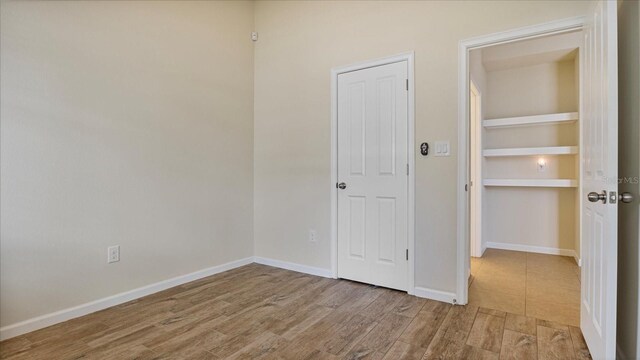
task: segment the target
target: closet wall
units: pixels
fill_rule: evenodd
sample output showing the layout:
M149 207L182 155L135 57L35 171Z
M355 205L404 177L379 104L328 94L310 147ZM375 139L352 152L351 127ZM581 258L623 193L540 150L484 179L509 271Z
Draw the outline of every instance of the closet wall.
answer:
M579 123L577 114L579 110L579 59L577 45L581 39L575 34L566 34L553 38L532 40L522 44L505 45L500 49L483 49L483 60L486 73L485 109L482 135L483 195L482 238L487 247L539 252L550 252L579 258L579 209L578 205L579 165ZM509 123L532 121L526 117L553 114L560 121L515 125Z

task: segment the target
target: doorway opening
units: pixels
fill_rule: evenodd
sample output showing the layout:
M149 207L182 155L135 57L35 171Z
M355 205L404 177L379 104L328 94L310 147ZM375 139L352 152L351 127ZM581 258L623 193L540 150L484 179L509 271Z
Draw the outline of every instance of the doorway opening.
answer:
M580 128L578 118L580 103L580 49L583 38L582 31L573 31L473 49L469 53L469 185L469 207L470 271L468 294L469 304L513 314L576 327L580 325L580 204L579 199L580 167Z

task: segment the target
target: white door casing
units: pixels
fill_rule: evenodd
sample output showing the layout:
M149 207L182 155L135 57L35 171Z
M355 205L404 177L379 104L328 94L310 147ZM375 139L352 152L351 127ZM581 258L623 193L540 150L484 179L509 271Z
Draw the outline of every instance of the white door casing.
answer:
M407 60L339 74L337 86L337 182L346 184L344 189L338 189L337 206L338 277L401 290L408 290L408 213L408 93L407 89L408 69Z
M482 208L481 204L482 186L482 154L481 133L482 129L481 100L481 95L476 85L470 80L470 104L470 170L469 202L470 208L470 231L471 247L470 252L472 257L482 257Z
M617 148L618 144L617 93L617 2L602 0L595 3L585 23L584 32L585 41L582 54L584 90L581 126L583 150L582 165L582 256L583 264L581 274L581 328L593 359L615 359L616 353L617 248L617 196L618 160ZM588 193L604 194L605 201L587 202Z

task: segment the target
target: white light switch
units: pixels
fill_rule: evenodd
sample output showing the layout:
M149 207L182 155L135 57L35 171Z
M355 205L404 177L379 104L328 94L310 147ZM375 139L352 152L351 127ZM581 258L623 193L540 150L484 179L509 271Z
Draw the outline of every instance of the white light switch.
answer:
M450 156L450 142L448 141L438 141L436 142L435 143L435 152L434 156Z

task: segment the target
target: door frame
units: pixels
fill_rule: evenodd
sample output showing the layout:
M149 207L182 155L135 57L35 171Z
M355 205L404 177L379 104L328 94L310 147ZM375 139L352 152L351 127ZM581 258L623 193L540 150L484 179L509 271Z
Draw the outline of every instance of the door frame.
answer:
M470 209L470 221L475 222L475 233L470 235L470 239L472 244L470 254L475 257L482 257L484 250L482 240L482 135L482 94L471 77L469 81L470 87L470 93L474 95L479 103L476 119L479 123L475 125L476 133L470 133L470 137L473 137L475 141L475 148L470 150L470 161L475 163L476 173L475 179L470 177L470 181L476 181L469 188L471 193L475 198L476 203L474 209ZM469 119L471 120L471 115Z
M456 303L463 305L468 303L468 282L467 275L469 271L470 243L469 193L465 188L469 183L469 159L470 155L469 150L470 135L469 126L469 82L470 78L469 69L469 52L475 49L545 36L579 30L583 28L586 21L584 15L505 31L466 39L459 41L458 56L458 148L459 146L457 189L457 230L456 293Z
M338 133L338 75L345 73L405 61L407 62L408 91L408 139L407 148L409 168L407 202L408 209L407 216L408 233L407 244L409 252L407 292L414 295L415 283L415 271L414 267L415 261L415 132L415 103L414 70L414 52L412 51L393 56L332 68L331 73L331 181L330 185L331 203L331 269L333 278L338 278L338 195L336 185L338 181L338 143L337 139Z

